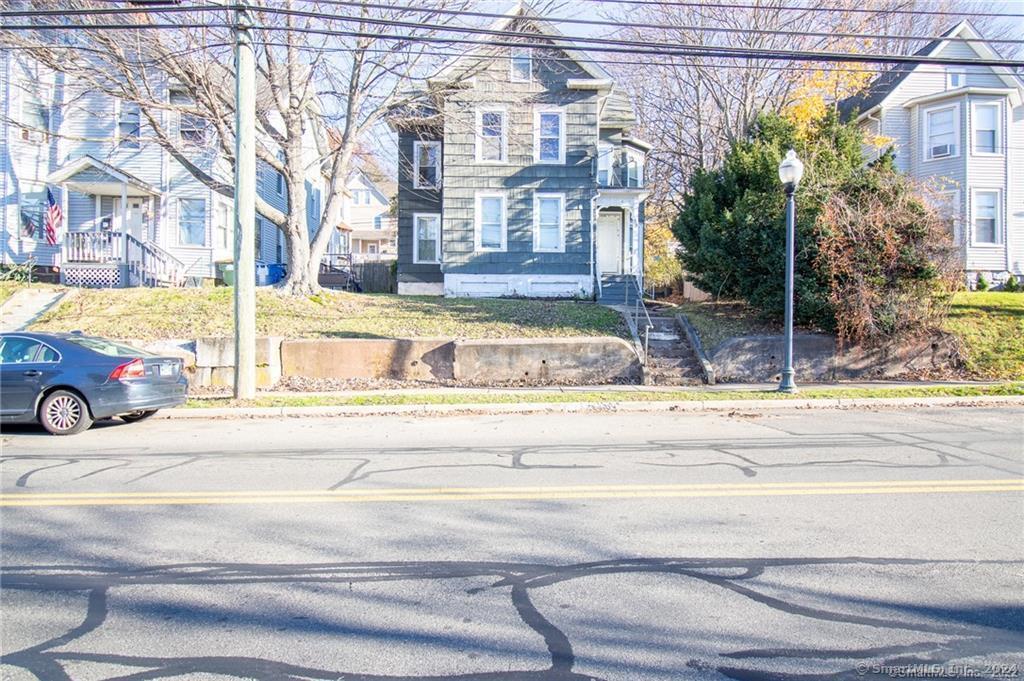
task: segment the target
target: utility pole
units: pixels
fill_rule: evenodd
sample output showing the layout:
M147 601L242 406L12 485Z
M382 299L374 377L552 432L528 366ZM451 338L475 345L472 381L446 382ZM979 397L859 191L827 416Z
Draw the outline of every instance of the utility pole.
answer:
M235 188L235 228L234 251L235 280L234 284L235 362L234 395L235 399L253 399L256 391L255 342L255 319L256 307L255 284L255 211L256 179L255 135L255 57L250 30L252 23L245 1L241 0L236 7L236 34L235 57L236 79L236 134L234 180Z

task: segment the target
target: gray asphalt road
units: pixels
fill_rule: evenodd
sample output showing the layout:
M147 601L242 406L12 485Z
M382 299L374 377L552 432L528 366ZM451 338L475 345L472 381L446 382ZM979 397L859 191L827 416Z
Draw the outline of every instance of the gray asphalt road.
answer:
M943 673L950 677L1010 678L1024 674L1024 409L995 408L700 415L649 414L180 422L101 425L79 437L56 439L30 428L11 429L2 436L2 668L2 679L559 679L852 678Z

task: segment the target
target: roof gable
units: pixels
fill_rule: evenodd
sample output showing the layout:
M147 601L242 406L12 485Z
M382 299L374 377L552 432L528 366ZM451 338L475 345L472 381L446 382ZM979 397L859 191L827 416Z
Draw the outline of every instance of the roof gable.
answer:
M534 12L530 6L524 2L520 2L503 17L494 21L488 28L489 31L509 31L537 33L576 62L580 69L594 79L603 80L614 80L611 74L585 52L580 49L555 26ZM481 44L476 47L469 48L466 54L456 57L443 66L437 75L432 80L442 81L450 78L452 74L457 73L463 61L473 58L488 58L490 55L479 55L480 50L489 46L485 41L493 39L506 40L516 39L483 34L474 39ZM515 26L520 23L527 23L530 30Z
M842 100L837 107L841 117L847 119L856 111L862 116L881 106L909 76L922 66L921 64L899 64L885 72L869 84L862 92ZM914 56L935 56L942 52L950 43L950 38L962 38L967 40L966 44L982 59L1001 59L1000 55L981 35L967 19L947 30L940 38L930 42L914 53ZM1008 87L1021 88L1023 83L1009 69L998 67L989 67Z

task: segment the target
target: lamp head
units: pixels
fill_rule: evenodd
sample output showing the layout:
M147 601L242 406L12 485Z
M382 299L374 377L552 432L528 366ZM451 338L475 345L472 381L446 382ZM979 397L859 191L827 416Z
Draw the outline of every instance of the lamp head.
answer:
M790 149L781 163L778 168L778 172L780 180L788 191L794 191L802 178L804 168L803 164L797 156L795 151Z

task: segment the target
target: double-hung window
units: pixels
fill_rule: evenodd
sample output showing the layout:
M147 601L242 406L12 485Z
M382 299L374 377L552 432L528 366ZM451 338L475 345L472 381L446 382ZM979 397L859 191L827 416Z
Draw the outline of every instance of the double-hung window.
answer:
M501 193L481 193L476 195L476 211L475 248L479 251L505 251L507 244L507 223L506 196Z
M477 162L503 163L507 161L508 146L507 116L505 110L495 109L477 111L477 136L476 158Z
M179 244L185 246L206 246L206 203L204 199L184 199L179 199Z
M1001 108L999 102L987 102L985 103L974 103L973 108L973 149L975 153L988 154L998 154L1000 150L1000 118Z
M21 109L20 122L22 126L21 133L22 140L39 142L45 139L49 131L49 111L43 101L45 90L39 82L27 81L22 81L21 90Z
M284 175L278 171L275 175L275 190L277 195L283 197L285 193L285 186ZM284 151L279 150L276 155L277 159L283 164L286 163Z
M178 126L178 136L181 141L191 144L200 145L205 142L206 122L202 117L188 111L195 108L194 101L187 91L181 90L171 90L169 94L169 103L173 106L179 107Z
M416 213L413 218L415 223L413 227L415 236L413 244L414 251L413 256L414 263L433 264L440 262L441 248L441 214L428 214Z
M959 131L959 104L954 104L925 110L925 139L926 143L925 160L954 157L959 155L958 147Z
M534 251L541 252L564 252L565 248L564 228L565 224L565 199L564 194L537 193L534 196Z
M437 141L414 141L413 146L413 162L414 172L413 176L414 188L419 189L436 189L440 187L441 175L441 143Z
M598 159L597 163L598 183L601 186L611 186L614 150L614 146L604 142L598 144Z
M973 225L974 229L973 240L975 244L990 245L1001 243L1000 194L999 190L975 190L973 198Z
M535 137L534 141L535 151L535 161L539 163L565 164L565 143L564 112L560 110L536 110L534 118L534 125Z
M532 49L527 47L512 47L510 51L511 59L511 82L529 82L532 78Z
M140 128L141 124L139 104L122 100L119 101L117 125L117 139L119 147L137 150L140 146Z

